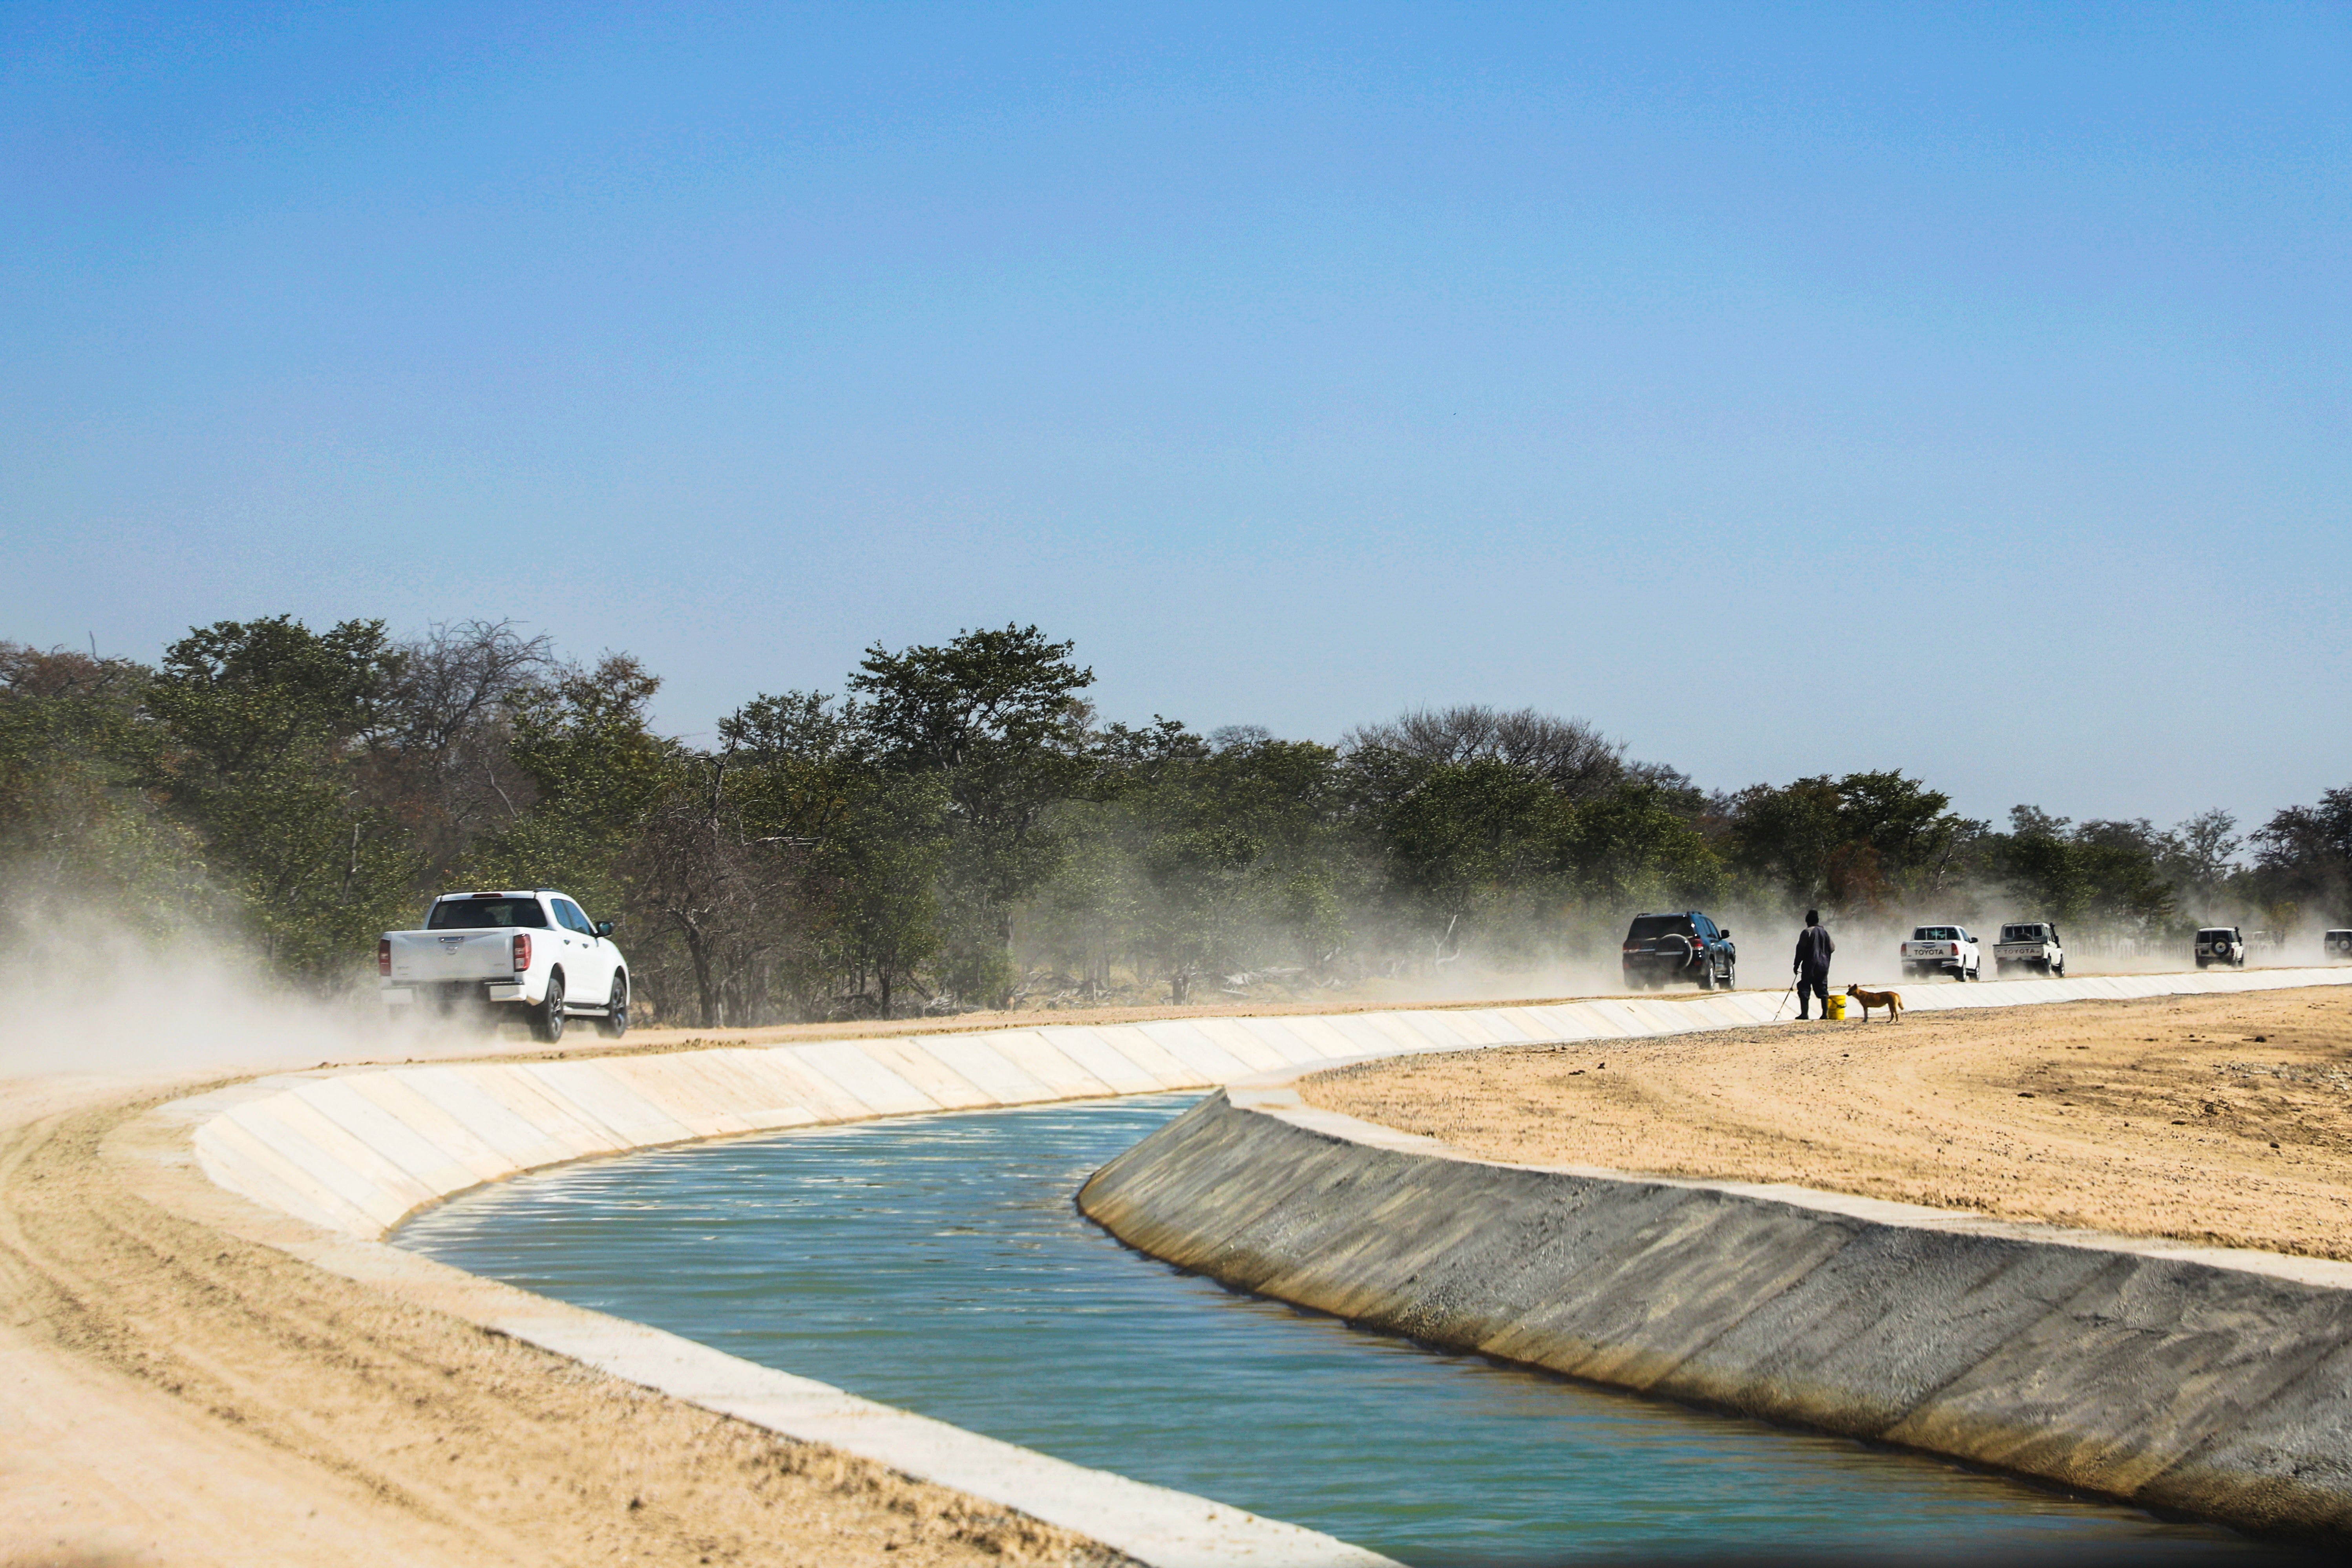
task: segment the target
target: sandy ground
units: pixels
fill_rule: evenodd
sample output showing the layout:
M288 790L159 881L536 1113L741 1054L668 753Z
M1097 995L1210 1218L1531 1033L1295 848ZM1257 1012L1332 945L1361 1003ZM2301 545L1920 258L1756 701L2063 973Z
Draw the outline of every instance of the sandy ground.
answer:
M672 1401L159 1211L121 1189L93 1152L107 1130L147 1105L205 1087L215 1072L0 1079L0 1568L38 1564L933 1563L1106 1561L1099 1547L982 1502ZM1507 1157L1756 1176L2065 1221L2352 1257L2343 1192L2352 1149L2352 995L2321 992L1936 1016L1894 1028L1822 1026L1572 1049L1427 1058L1328 1077L1308 1090L1320 1102ZM740 1041L1339 1009L1234 1004L741 1031L650 1030L609 1047L583 1031L567 1056ZM525 1041L402 1045L391 1057L540 1053Z
M216 1061L236 1043L161 1032L142 1070L0 1078L0 1568L43 1564L416 1564L1100 1563L1115 1560L1093 1542L820 1447L794 1444L444 1318L165 1213L124 1192L93 1152L107 1130L149 1104L207 1088L227 1069L163 1071L161 1061L194 1054ZM336 1060L633 1053L748 1041L929 1033L1312 1006L1236 1008L1221 1006L1097 1009L742 1030L641 1030L611 1046L582 1027L553 1054L520 1037L385 1037ZM278 1041L239 1069L308 1066Z
M1660 1039L1414 1058L1335 1070L1299 1084L1310 1104L1436 1138L1477 1155L1517 1163L1593 1165L1680 1175L1779 1182L2016 1218L2352 1260L2352 991L2321 987L2250 994L1912 1015L1901 1023L1818 1023Z
M95 1151L106 1131L143 1107L201 1084L55 1079L0 1080L0 1564L435 1565L644 1563L904 1564L1125 1562L1079 1537L819 1446L799 1444L644 1390L164 1213L123 1191Z

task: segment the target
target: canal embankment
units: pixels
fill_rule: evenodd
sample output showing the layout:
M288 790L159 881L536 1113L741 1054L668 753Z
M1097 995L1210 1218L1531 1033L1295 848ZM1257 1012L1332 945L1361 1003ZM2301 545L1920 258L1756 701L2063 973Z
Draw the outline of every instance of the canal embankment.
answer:
M397 1251L380 1238L404 1216L451 1194L521 1172L623 1151L826 1122L1214 1087L1265 1073L1372 1058L1502 1045L1647 1038L1769 1023L1775 995L1736 992L1674 1000L1615 997L1543 1005L1161 1021L682 1050L558 1052L530 1059L362 1066L276 1075L167 1102L109 1126L97 1152L123 1191L191 1229L171 1245L173 1258L193 1256L207 1236L228 1238L222 1258L262 1247L348 1284L405 1323L425 1311L689 1405L962 1492L1154 1563L1363 1563L1368 1554L1276 1521L1073 1466L729 1357L656 1330L548 1300ZM2352 980L2347 972L2260 971L2215 974L2103 977L1921 989L1920 1008L2249 991ZM331 1346L334 1311L304 1306L286 1342ZM77 1284L94 1300L108 1288L97 1279Z
M2078 1231L1792 1187L1506 1164L1474 1158L1436 1141L1307 1106L1288 1082L1296 1070L1221 1092L1107 1165L1082 1190L1082 1210L1137 1249L1241 1289L1428 1343L1714 1409L1919 1450L2130 1502L2267 1532L2352 1535L2352 1265Z

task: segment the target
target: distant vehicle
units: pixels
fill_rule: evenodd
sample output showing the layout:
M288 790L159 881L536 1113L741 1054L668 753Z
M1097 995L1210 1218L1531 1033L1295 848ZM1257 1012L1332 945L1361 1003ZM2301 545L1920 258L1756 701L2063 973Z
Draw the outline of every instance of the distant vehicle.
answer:
M2201 969L2216 963L2242 968L2246 962L2248 949L2239 928L2201 928L2197 934L2195 953L2197 965Z
M1997 975L2005 976L2014 971L2063 977L2064 971L2064 955L2058 928L2048 922L2017 922L2002 926L1994 952Z
M2331 930L2323 934L2323 955L2329 960L2352 960L2352 930Z
M1728 930L1718 928L1704 912L1692 910L1671 913L1643 913L1634 917L1622 948L1621 963L1627 989L1657 989L1674 982L1693 982L1700 990L1732 989L1736 983L1737 951Z
M1940 973L1962 982L1980 979L1981 955L1979 941L1958 925L1916 926L1911 939L1900 943L1900 952L1905 976L1916 978Z
M520 1012L541 1041L560 1041L570 1016L591 1017L604 1037L617 1039L627 1030L630 980L625 958L611 938L616 921L592 922L573 900L558 890L542 889L443 895L429 906L422 929L384 932L378 945L380 991L386 1006L424 1006L440 1014L481 1006L491 1013Z

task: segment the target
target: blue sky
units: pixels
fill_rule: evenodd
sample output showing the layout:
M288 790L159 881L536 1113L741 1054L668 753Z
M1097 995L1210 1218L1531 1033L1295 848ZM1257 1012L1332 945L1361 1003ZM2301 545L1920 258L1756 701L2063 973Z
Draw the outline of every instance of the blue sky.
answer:
M310 619L520 617L576 654L628 648L667 676L663 720L692 733L759 689L837 686L860 652L1017 620L1077 639L1106 713L1323 738L1414 703L1479 700L1580 714L1713 786L1885 765L1924 775L1988 817L2024 800L2074 816L2268 811L2352 781L2352 13L2334 6L1402 8L319 6L257 9L14 5L0 25L0 637L151 657L189 623L292 610Z

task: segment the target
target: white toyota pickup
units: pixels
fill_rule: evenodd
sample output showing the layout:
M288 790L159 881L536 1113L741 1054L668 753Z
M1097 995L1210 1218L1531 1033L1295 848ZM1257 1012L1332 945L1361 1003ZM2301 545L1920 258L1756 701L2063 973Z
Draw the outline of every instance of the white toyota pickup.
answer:
M2005 975L2015 970L2045 975L2063 976L2064 955L2058 928L2046 921L2003 924L1994 950L1997 974Z
M1923 926L1916 928L1912 938L1899 944L1904 973L1908 977L1919 977L1933 973L1947 973L1960 982L1980 979L1981 952L1979 940L1958 926Z
M382 997L388 1006L420 1005L442 1013L472 1006L520 1010L543 1042L559 1040L569 1016L592 1016L605 1037L620 1037L627 1029L630 982L625 959L610 937L616 921L591 922L575 901L557 890L543 889L443 894L429 907L423 929L386 932L379 939L378 965Z

